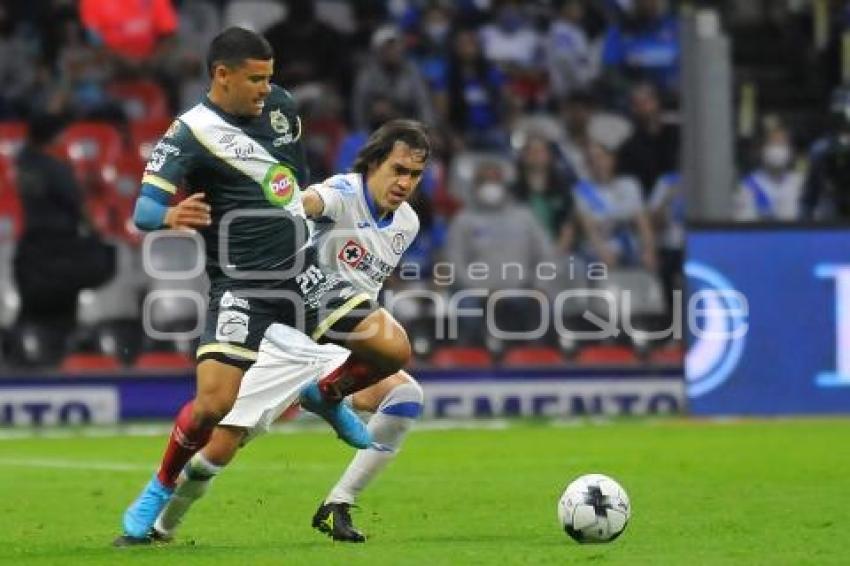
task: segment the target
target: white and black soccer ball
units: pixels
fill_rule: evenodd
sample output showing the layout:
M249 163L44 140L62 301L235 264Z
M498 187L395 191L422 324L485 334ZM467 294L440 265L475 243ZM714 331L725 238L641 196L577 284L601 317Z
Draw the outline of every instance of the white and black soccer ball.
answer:
M578 478L567 486L558 503L558 517L562 527L569 536L580 543L596 543L609 542L617 538L624 531L631 514L631 507L627 493L614 479L601 474L587 474Z

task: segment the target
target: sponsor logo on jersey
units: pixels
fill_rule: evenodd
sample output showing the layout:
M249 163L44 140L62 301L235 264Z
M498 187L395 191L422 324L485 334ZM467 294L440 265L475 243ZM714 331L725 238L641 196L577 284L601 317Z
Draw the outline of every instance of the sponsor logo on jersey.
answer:
M360 229L361 228L368 228L370 227L370 223L367 221L358 221L356 226Z
M216 340L221 342L240 343L245 343L248 337L249 331L249 322L250 318L248 314L242 312L231 310L224 310L219 313L216 328Z
M287 167L280 165L274 165L269 169L263 182L263 189L267 199L273 205L282 207L288 205L292 200L294 195L298 188L298 183L292 171Z
M397 232L393 237L391 244L391 248L394 253L398 255L402 254L406 247L406 239L405 235L401 232Z
M352 267L356 267L363 259L366 255L366 249L354 240L349 240L340 251L337 258Z
M337 257L341 261L357 271L361 272L366 276L377 283L381 283L392 273L394 266L384 261L379 257L369 251L362 245L358 242L354 240L349 240L341 249Z
M226 291L222 296L220 300L220 306L223 308L230 308L234 306L248 310L250 307L249 302L245 299L240 298L233 295L230 291Z

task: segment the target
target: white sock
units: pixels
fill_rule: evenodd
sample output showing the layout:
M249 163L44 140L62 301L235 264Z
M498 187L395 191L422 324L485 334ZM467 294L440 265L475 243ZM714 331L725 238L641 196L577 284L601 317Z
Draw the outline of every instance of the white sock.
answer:
M423 394L421 387L417 383L407 382L394 387L383 399L376 412L369 421L367 427L374 441L390 449L386 451L367 449L358 450L353 459L326 499L326 503L339 502L353 504L360 492L382 471L398 452L405 437L422 410Z
M192 458L184 469L182 470L173 494L155 522L154 527L159 534L171 537L192 505L206 493L212 480L223 468L208 461L201 452L197 452Z

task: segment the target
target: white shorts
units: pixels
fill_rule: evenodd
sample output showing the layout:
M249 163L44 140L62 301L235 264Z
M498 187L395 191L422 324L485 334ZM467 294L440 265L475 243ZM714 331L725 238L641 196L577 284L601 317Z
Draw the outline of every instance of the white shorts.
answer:
M306 335L290 327L275 323L268 328L260 345L257 360L243 376L237 398L231 410L219 424L249 429L244 443L266 432L282 413L296 402L302 389L310 383L326 375L341 365L351 352L334 344L318 345Z

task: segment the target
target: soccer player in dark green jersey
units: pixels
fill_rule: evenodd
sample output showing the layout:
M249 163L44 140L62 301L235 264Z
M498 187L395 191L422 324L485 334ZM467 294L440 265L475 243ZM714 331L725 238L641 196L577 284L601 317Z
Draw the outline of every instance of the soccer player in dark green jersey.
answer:
M140 228L150 230L163 228L196 230L205 238L210 292L206 326L197 355L195 398L180 409L159 470L124 514L124 534L116 544L148 543L151 526L171 495L182 467L208 440L213 428L233 406L244 372L256 360L260 342L269 325L276 321L296 328L317 341L335 341L353 352L342 368L301 393L302 406L325 417L344 440L359 448L372 442L362 422L338 400L400 370L411 354L406 333L383 308L339 278L322 272L315 260L315 249L310 245L300 189L307 181L300 120L290 94L271 83L274 56L268 43L258 34L239 28L228 28L213 40L206 60L212 84L204 100L178 117L155 147L146 168L134 218ZM194 194L171 207L167 204L180 184Z

